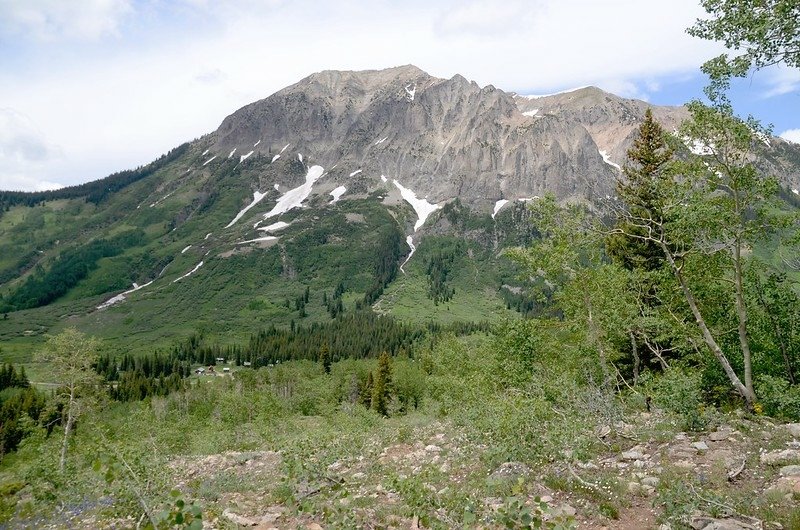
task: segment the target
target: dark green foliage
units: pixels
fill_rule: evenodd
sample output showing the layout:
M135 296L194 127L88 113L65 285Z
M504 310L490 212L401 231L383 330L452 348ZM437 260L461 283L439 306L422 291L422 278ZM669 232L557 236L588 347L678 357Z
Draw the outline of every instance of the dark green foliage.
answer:
M39 268L3 301L1 311L14 311L47 305L65 294L95 268L99 259L119 254L127 248L140 244L146 236L142 230L132 230L108 239L98 239L81 246L62 251L49 269Z
M126 187L155 173L186 153L190 145L186 143L174 149L147 165L133 170L122 171L101 179L87 183L63 188L57 190L36 192L0 191L0 214L10 206L21 205L32 207L42 202L63 199L85 198L87 202L98 204L110 195Z
M111 386L109 392L112 398L119 401L135 401L142 400L151 396L165 396L175 391L184 390L187 388L187 384L180 372L173 372L169 375L165 377L161 376L157 377L147 376L140 370L124 372L116 385Z
M4 364L0 370L0 458L5 454L15 449L26 435L32 426L40 420L46 405L46 396L31 387L23 367L18 371L15 367L9 364Z
M317 360L323 344L328 344L332 361L347 358L377 357L384 350L395 353L403 348L408 349L425 334L425 330L400 323L391 318L378 316L371 312L362 311L343 315L327 324L315 323L308 327L296 326L294 331L272 327L250 337L249 343L243 350L242 359L251 362L253 367L257 367L295 359Z
M458 242L451 248L439 249L431 256L426 259L426 272L428 279L428 297L437 305L441 302L447 302L451 300L456 291L448 284L448 279L452 277L451 271L456 257L463 253L463 243Z
M404 254L404 246L403 235L398 225L389 225L382 228L378 244L375 249L374 274L374 283L367 290L364 297L364 305L371 305L380 297L384 289L397 275L400 259Z
M663 184L663 180L670 177L665 173L667 163L671 160L673 153L667 144L665 133L660 125L654 119L651 111L648 107L633 146L627 153L628 159L631 163L624 167L625 179L617 182L617 193L630 210L632 219L650 219L655 222L661 222L665 219L659 191ZM625 220L618 228L624 233L615 233L606 238L606 250L613 260L629 270L636 269L653 270L661 266L664 258L661 248L653 241L640 239L648 229L641 223L635 225L633 221Z
M322 365L325 373L330 373L331 367L331 357L329 348L327 343L323 343L319 353L319 361Z
M0 369L0 391L10 388L28 388L30 384L25 373L24 367L21 367L19 371L12 365L5 362Z
M391 359L388 353L384 351L379 357L378 364L373 381L371 404L371 408L379 414L387 417L389 413L388 409L392 392L392 374Z

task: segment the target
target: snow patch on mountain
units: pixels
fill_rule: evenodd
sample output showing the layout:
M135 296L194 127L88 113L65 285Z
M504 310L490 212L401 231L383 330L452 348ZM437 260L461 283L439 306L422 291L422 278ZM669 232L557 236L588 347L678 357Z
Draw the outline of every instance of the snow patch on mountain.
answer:
M523 112L522 114L525 116L529 117L533 117L537 115L539 111L539 109L531 109L533 110Z
M437 204L430 204L427 200L417 198L416 194L410 189L403 187L395 178L392 183L400 190L402 198L407 201L418 215L418 219L414 227L415 232L423 225L430 214L441 207Z
M302 164L303 160L303 155L300 153L298 153L298 159Z
M410 84L406 86L404 86L407 97L410 102L413 102L414 100L415 95L416 91L416 85L414 84ZM408 87L413 87L411 88Z
M614 167L618 170L622 170L622 168L617 164L613 162L607 152L603 150L598 150L598 152L601 156L606 164L610 165Z
M253 146L254 148L258 146L260 144L261 140L259 139L258 141L253 144Z
M290 145L288 142L281 150L279 153L280 154L282 154Z
M331 191L330 194L333 198L330 203L331 204L332 204L338 201L342 195L346 192L346 188L343 186L338 186L338 187Z
M272 164L282 156L279 154L275 155L274 155L271 161Z
M388 136L387 136L375 142L375 145L379 145L385 142L388 138Z
M275 236L265 236L263 237L257 238L249 240L242 241L237 243L237 245L245 244L249 243L258 242L271 241L276 240L279 238Z
M262 216L265 220L271 217L280 215L294 208L299 207L306 198L310 195L314 183L323 175L324 169L318 165L314 165L309 168L307 173L305 182L299 186L286 192L283 196L279 198L272 210Z
M258 228L261 231L272 232L284 229L291 224L283 221L278 221L278 222L271 224L267 226Z
M108 307L121 302L125 300L127 295L148 286L153 283L153 280L142 285L138 285L137 283L133 282L133 288L117 295L111 298L97 307L98 310L106 309Z
M171 283L175 283L181 280L186 278L196 272L199 268L203 266L204 262L205 261L201 261L191 270L182 276L172 281L174 282Z
M383 183L389 182L388 181L388 180L386 176L385 175L381 175L380 177Z
M193 246L191 245L189 245L182 249L181 254L183 254L187 251Z
M252 155L254 152L252 149L251 151L244 155L241 155L239 164L240 163L242 162Z
M216 154L209 159L203 163L203 166L205 166L215 159L217 156Z
M509 202L509 201L505 199L502 199L497 201L496 202L491 216L493 220L494 219L503 206Z
M406 242L409 246L411 250L408 256L400 266L400 271L405 275L404 267L409 261L415 252L416 248L413 242L413 238L410 234L406 239Z
M207 240L212 234L212 232L208 232L210 233L207 233L204 239L205 240Z
M362 169L357 169L359 170L354 171L349 174L349 177L353 177L358 174L362 172Z
M234 148L230 153L228 157L227 157L228 159L232 158L237 149L238 148Z
M164 196L153 203L150 204L149 207L154 207L158 205L158 204L166 199L176 192L175 191L174 189L173 191L168 193Z
M207 149L200 155L203 156L207 155L210 150L211 149Z
M256 190L253 194L253 201L239 212L236 216L225 228L228 228L232 226L249 210L253 207L265 197L267 193L261 193Z

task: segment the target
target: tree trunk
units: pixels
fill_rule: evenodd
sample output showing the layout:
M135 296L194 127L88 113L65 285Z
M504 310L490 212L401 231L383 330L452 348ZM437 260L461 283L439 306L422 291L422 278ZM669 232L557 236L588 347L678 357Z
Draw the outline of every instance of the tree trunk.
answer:
M741 258L741 243L737 241L734 247L734 267L736 299L736 308L738 320L738 331L740 346L742 350L744 366L744 384L750 394L755 396L753 387L752 370L752 358L747 331L747 312L744 299L743 276Z
M67 420L65 426L60 458L59 467L59 472L64 473L69 437L70 436L74 421L75 385L70 385L70 394L67 409Z
M674 274L678 280L682 291L699 328L701 330L704 341L715 356L719 362L734 388L745 400L748 408L752 409L755 402L755 394L743 384L735 372L722 349L716 341L707 325L701 313L694 297L685 280L680 269L675 262L674 258L669 248L663 241L659 243Z
M604 378L603 387L606 388L610 385L611 377L609 369L608 370L607 356L600 336L601 334L597 324L593 317L593 310L591 300L588 295L584 295L584 302L587 309L587 320L591 342L597 347L599 355L602 373Z

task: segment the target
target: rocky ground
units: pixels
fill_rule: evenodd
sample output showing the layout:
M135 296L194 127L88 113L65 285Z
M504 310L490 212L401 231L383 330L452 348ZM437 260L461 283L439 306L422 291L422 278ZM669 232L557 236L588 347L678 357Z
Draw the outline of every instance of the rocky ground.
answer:
M171 458L166 470L186 500L194 500L203 507L203 528L297 529L346 528L422 529L427 528L526 528L540 520L546 528L746 530L800 529L800 424L778 424L764 418L731 414L719 416L713 426L700 432L681 432L679 420L657 412L639 414L584 434L596 440L591 454L578 454L567 447L547 462L500 461L485 441L450 423L425 417L409 417L388 422L361 438L329 434L330 438L253 451ZM104 519L101 512L114 502L104 498L56 524L44 525L53 528L133 528L138 522L133 519Z
M800 497L800 424L778 425L766 420L731 416L711 430L697 433L675 432L667 418L657 414L642 414L625 423L605 426L593 433L603 450L583 462L568 450L544 465L535 466L520 462L507 462L493 466L483 458L487 447L468 438L452 425L436 422L415 427L402 441L374 440L360 450L341 455L332 462L312 457L306 462L288 461L281 452L231 453L173 460L171 467L181 488L203 501L206 528L311 529L334 527L384 528L447 528L466 526L521 528L525 513L563 527L602 529L686 528L716 530L799 528L797 501Z

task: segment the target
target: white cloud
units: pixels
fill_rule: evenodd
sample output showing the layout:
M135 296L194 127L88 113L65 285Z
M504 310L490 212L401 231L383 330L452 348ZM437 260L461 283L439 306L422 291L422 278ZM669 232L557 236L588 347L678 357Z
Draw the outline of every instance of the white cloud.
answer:
M32 38L42 41L53 41L66 38L70 39L93 40L104 36L117 34L122 19L133 12L130 0L0 0L0 35L8 35L16 37Z
M0 190L11 191L44 191L62 188L63 184L44 180L40 180L34 177L16 174L12 175L5 174L0 176Z
M800 70L783 66L776 66L770 68L763 72L762 81L766 84L766 88L763 94L763 98L770 98L787 94L800 90Z
M40 179L72 183L105 176L111 172L146 163L176 145L214 130L225 116L316 71L327 69L373 69L412 63L441 78L461 74L480 83L522 93L541 93L589 83L631 97L648 98L656 87L647 84L663 76L695 72L702 62L719 51L716 45L690 38L683 30L704 13L694 0L616 0L612 2L585 0L474 0L465 4L459 0L388 2L345 1L341 2L226 0L184 0L171 4L162 2L136 3L120 0L18 0L0 0L0 36L32 30L40 41L27 41L24 67L0 69L0 101L26 114L63 148L63 159L25 168ZM113 35L114 46L55 43L52 39L75 38L81 25L90 39ZM0 62L12 64L14 58L0 46ZM147 26L147 39L134 29ZM64 60L52 61L53 52Z
M47 165L57 162L61 156L60 148L49 143L33 121L28 117L12 109L6 108L0 108L0 189L40 190L59 188L61 184L44 180L38 177L30 176L40 173Z
M789 129L779 134L779 137L783 138L783 139L796 144L800 144L800 129Z

